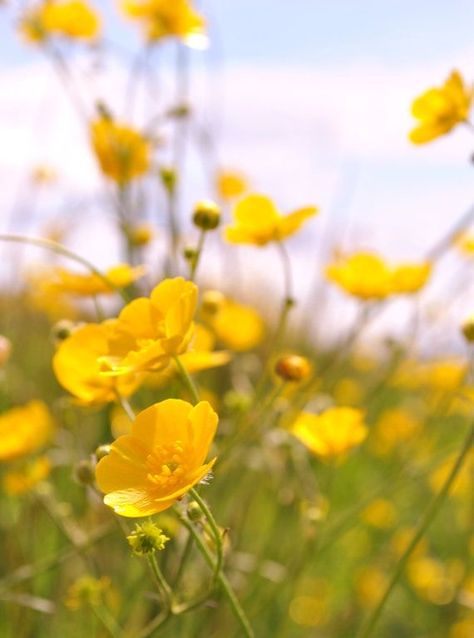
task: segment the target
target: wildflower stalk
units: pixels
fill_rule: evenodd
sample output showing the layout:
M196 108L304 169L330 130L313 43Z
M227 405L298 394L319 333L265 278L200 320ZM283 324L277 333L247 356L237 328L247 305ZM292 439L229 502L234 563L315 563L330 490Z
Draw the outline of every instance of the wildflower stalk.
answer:
M113 638L120 638L122 634L122 631L120 627L116 622L113 616L104 604L100 605L92 605L93 611L97 618Z
M208 523L215 541L216 551L216 562L215 567L214 578L216 581L222 568L223 560L223 547L222 536L218 526L210 509L201 497L195 488L191 488L190 493L192 497L199 507L206 519Z
M465 440L458 456L450 472L437 495L434 498L424 514L410 542L402 555L378 604L373 611L367 621L362 627L360 632L357 634L357 638L368 638L372 635L384 608L390 596L398 581L403 573L407 563L426 531L440 509L461 469L474 443L474 423L473 423Z
M49 239L30 237L13 234L0 234L0 241L19 243L30 245L45 249L72 260L88 269L93 274L96 276L112 290L118 293L126 304L130 300L126 292L118 287L104 274L99 270L90 262L86 259L70 250L61 244Z
M168 615L172 613L172 591L163 574L159 566L154 552L147 554L148 561L152 572L158 585L164 604L165 608L164 614Z
M173 579L173 586L177 587L181 580L186 565L192 549L193 543L193 537L189 534L186 540L184 548L182 552L179 564Z
M280 257L283 269L284 285L284 296L273 344L272 349L274 352L279 346L280 342L284 335L289 312L294 305L293 286L292 281L291 264L288 253L283 242L279 241L276 244Z
M221 586L234 614L237 619L246 638L255 638L255 635L247 617L236 596L227 578L221 570L218 575L218 581ZM215 570L215 565L211 554L203 540L194 527L182 514L177 513L178 517L181 522L188 530L195 540L196 544L204 559L211 569Z
M205 240L206 234L206 229L201 229L199 237L195 255L191 261L190 275L189 276L190 281L194 282L196 276L197 270L204 247Z
M189 391L195 404L199 403L200 399L198 391L194 382L179 358L177 355L174 359L183 383Z

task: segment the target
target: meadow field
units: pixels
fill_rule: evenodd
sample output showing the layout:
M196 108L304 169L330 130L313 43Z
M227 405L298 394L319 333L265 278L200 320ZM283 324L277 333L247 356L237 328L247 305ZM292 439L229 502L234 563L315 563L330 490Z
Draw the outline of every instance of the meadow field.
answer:
M1 165L0 300L0 638L462 638L474 638L474 334L474 207L451 208L441 224L414 204L405 227L380 214L377 233L321 201L304 155L331 143L303 128L298 152L286 146L276 127L252 144L242 124L233 128L234 147L250 157L247 167L227 161L216 76L203 71L205 57L224 44L206 4L187 0L129 0L93 3L88 0L5 0L0 8L5 43L28 51L28 67L0 69L5 96L0 99ZM472 71L445 60L446 74L422 82L403 106L412 119L403 136L409 154L437 152L450 142L450 169L429 176L436 195L446 183L469 184L474 123ZM308 107L284 96L285 88L270 72L248 81L232 69L236 111L246 111L251 95L281 93L295 123ZM249 168L259 162L273 175L277 194L262 188ZM351 207L348 181L334 189L334 208ZM45 101L39 100L38 77L48 77ZM20 108L39 107L30 122ZM38 141L25 141L28 128Z

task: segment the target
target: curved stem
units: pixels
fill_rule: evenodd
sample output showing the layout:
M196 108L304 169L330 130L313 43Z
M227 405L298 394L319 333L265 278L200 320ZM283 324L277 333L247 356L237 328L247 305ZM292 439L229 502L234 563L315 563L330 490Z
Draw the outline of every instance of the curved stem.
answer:
M368 638L372 635L375 628L385 606L391 594L403 572L409 559L445 500L469 453L474 441L474 423L473 423L457 458L450 472L440 490L434 498L424 514L410 542L402 555L390 580L378 604L375 608L367 621L362 627L361 631L357 634L357 638Z
M184 384L188 389L192 397L195 404L199 403L200 399L198 391L191 377L177 355L174 359L182 380Z
M14 234L0 234L0 241L19 243L30 245L49 250L57 254L70 259L83 266L96 276L110 288L119 294L122 298L124 302L128 302L129 298L125 291L117 287L110 279L94 266L89 261L58 243L52 240L41 238L28 237Z
M194 282L195 280L197 270L199 263L203 250L205 241L206 233L205 229L201 229L196 250L196 254L192 260L189 279Z
M236 596L227 578L221 570L218 576L218 580L235 615L241 627L243 634L246 638L255 638L255 635L247 617ZM198 548L207 564L215 571L215 566L212 556L203 540L194 527L183 515L177 513L178 517L181 522L189 531L192 535Z
M190 493L192 497L199 507L204 515L208 523L215 541L216 549L216 562L215 567L214 580L217 580L219 574L222 568L223 560L223 547L222 536L218 526L210 509L201 497L195 488L191 488Z

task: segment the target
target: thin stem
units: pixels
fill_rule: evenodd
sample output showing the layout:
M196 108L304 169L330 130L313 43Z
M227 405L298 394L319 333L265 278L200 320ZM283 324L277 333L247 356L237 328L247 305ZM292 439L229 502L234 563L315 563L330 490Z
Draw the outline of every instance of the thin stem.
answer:
M134 421L136 416L134 411L129 401L118 392L116 392L117 399L120 405L129 418L132 422Z
M223 560L223 547L222 536L218 526L210 509L201 497L195 488L191 488L190 493L192 497L199 507L204 515L211 529L215 541L216 549L216 560L214 578L216 581L222 568Z
M200 399L198 391L194 382L184 366L177 355L174 359L184 385L186 386L190 393L195 404L199 403Z
M165 607L169 614L172 612L172 591L163 574L159 566L154 553L148 554L148 561L151 569L161 592Z
M119 288L105 275L86 259L68 249L62 245L52 240L41 238L28 237L14 234L0 234L0 241L20 243L30 245L49 250L64 257L66 257L80 264L86 268L103 282L112 290L118 293L122 298L124 302L128 302L129 298L125 291Z
M186 541L176 573L173 580L173 586L176 588L180 581L184 572L185 567L189 558L193 544L193 537L189 534Z
M93 610L96 616L106 629L113 638L120 638L122 635L122 630L115 620L115 619L104 604L98 606L96 605L93 606Z
M218 580L231 607L233 612L239 623L243 631L243 635L247 638L255 638L255 635L247 617L236 596L227 578L221 570L218 575ZM212 556L204 542L192 524L182 515L178 513L177 515L182 523L189 531L192 535L201 554L211 569L215 570L215 565Z
M206 230L201 229L196 250L196 253L192 260L189 279L194 282L196 276L197 270L203 250L206 236Z
M385 606L391 594L403 572L409 559L442 505L447 496L467 457L474 442L474 423L473 423L457 458L449 474L441 488L425 512L410 542L402 555L390 580L378 604L375 608L357 636L357 638L368 638L372 635L375 628Z

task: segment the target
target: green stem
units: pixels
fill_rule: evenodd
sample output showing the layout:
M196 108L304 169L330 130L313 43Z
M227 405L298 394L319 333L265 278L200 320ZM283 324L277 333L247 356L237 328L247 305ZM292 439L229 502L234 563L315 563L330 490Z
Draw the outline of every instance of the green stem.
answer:
M113 638L120 638L122 635L122 630L115 620L114 618L105 605L101 604L103 605L97 606L93 606L93 610L96 616L106 629Z
M218 580L231 607L233 612L239 623L243 631L243 635L247 638L255 638L255 635L245 613L238 600L225 574L221 571L218 576ZM201 554L211 569L215 570L215 565L212 556L204 542L192 524L182 515L178 513L178 516L183 525L187 528L192 535Z
M173 579L173 585L175 589L178 585L184 572L185 567L189 558L193 544L193 537L189 534L186 541L176 573Z
M195 404L199 403L200 399L198 391L191 377L177 355L174 359L184 385L187 387L192 397Z
M217 580L219 574L222 568L223 562L223 545L221 532L210 509L201 497L195 488L191 488L190 493L192 497L199 507L204 515L211 529L215 541L216 551L216 559L214 579Z
M161 592L164 603L165 608L170 614L172 610L172 591L163 574L159 566L154 553L148 554L148 561L157 583Z
M373 611L366 623L362 626L361 631L357 634L357 638L368 638L372 635L375 628L385 606L391 594L403 572L409 559L445 500L469 453L474 441L474 424L472 424L468 434L457 458L449 474L437 495L434 498L424 514L409 544L402 555L390 580L378 604Z
M190 281L195 281L197 270L204 246L206 234L206 230L201 229L196 250L196 253L191 263L190 275L189 277Z
M86 259L75 253L58 243L49 239L29 237L13 234L0 234L0 241L19 243L30 245L49 250L57 254L70 259L83 266L96 276L110 288L119 294L126 303L130 300L125 291L119 288L105 275Z

